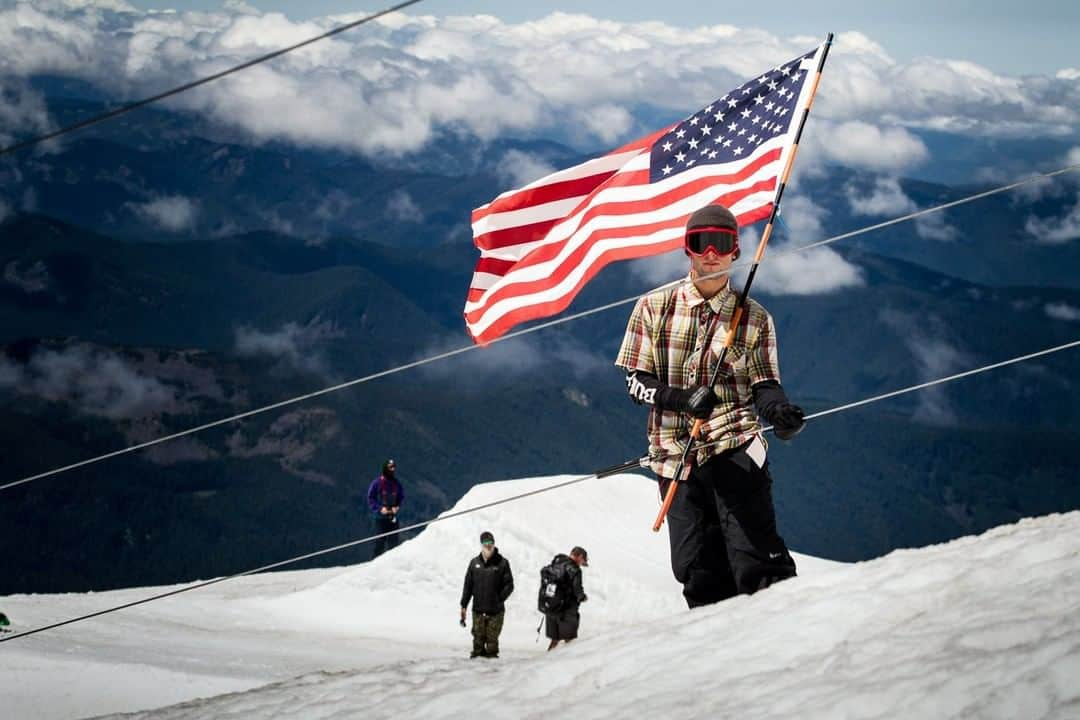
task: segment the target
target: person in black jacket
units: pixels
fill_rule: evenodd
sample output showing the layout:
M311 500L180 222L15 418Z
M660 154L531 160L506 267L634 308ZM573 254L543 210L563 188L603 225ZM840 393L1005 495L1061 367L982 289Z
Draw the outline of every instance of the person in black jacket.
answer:
M480 657L497 658L499 651L498 641L504 621L505 602L513 592L514 584L509 561L501 555L495 546L493 534L485 530L481 535L481 553L470 561L465 576L460 606L460 621L464 627L467 608L471 598L473 606L473 648L470 658Z
M559 613L545 613L546 636L550 639L548 650L553 650L560 641L569 642L577 638L580 621L579 605L587 600L583 587L582 573L580 568L588 566L587 552L579 545L571 550L570 555L560 554L555 556L551 565L562 566L568 578L569 591L566 598L566 605Z

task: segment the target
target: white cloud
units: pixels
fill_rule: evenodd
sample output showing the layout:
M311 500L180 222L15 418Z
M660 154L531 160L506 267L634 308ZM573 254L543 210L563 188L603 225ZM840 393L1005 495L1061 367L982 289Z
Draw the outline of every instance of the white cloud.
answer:
M353 199L351 195L333 188L320 201L312 213L313 217L326 222L332 221L343 217L353 206Z
M142 218L169 232L178 233L191 229L195 223L198 207L196 203L184 196L164 196L144 203L131 203L130 207Z
M940 211L920 216L914 220L917 234L922 238L946 242L955 240L959 232L955 227L948 224L946 218L945 211Z
M807 49L809 38L778 38L762 31L721 25L685 29L660 22L622 23L562 12L515 25L489 16L441 17L395 13L352 33L343 34L169 101L247 131L254 140L276 139L355 150L372 155L405 153L422 147L439 128L464 130L482 139L510 133L536 133L573 124L590 144L609 145L636 127L632 109L645 102L679 115L704 105L743 80ZM827 133L816 145L829 159L871 168L897 170L925 161L925 147L903 127L939 128L994 135L1071 134L1080 123L1080 86L1066 70L1057 77L1004 77L972 64L930 57L899 64L876 42L858 33L839 34L807 137ZM235 2L216 12L136 11L116 2L112 11L95 2L17 3L0 11L0 75L56 74L82 77L126 98L141 97L316 34L357 15L294 22L279 13L261 13Z
M1080 69L1076 68L1066 68L1059 70L1056 74L1057 79L1069 80L1080 80Z
M969 354L934 335L939 335L948 332L939 327L933 329L933 336L927 328L939 325L935 318L917 318L911 314L885 309L880 314L883 323L893 329L912 353L920 380L927 381L945 376L972 365L974 361ZM943 385L922 390L917 394L918 402L914 418L922 422L933 425L952 425L956 423L956 416L948 400Z
M929 380L948 375L970 364L969 356L943 340L937 339L923 338L907 340L907 345L915 357L924 379ZM956 423L956 415L947 399L944 391L939 386L921 391L916 418L932 425L952 425Z
M183 410L174 389L142 373L120 354L79 345L59 350L47 349L36 351L25 365L19 365L0 357L0 386L6 386L21 394L33 395L49 401L71 403L83 413L115 420L136 418L159 412L177 412Z
M781 207L782 227L786 229L794 239L801 243L822 239L824 235L824 219L827 214L826 209L815 204L806 196L799 194L794 194L785 198ZM748 243L750 236L741 241L743 257L750 257L754 247Z
M860 215L894 217L913 212L918 209L913 200L905 194L899 183L898 179L893 177L876 178L873 188L867 195L862 195L854 185L845 186L845 195L853 213Z
M336 413L329 408L315 407L292 410L275 419L268 429L249 443L245 436L246 429L240 428L226 438L226 445L231 456L240 458L267 457L276 458L279 465L286 471L310 481L332 484L333 479L323 473L304 467L314 456L319 449L334 441L341 432L342 427Z
M808 127L806 135L811 162L827 161L844 165L881 171L899 171L920 165L930 156L924 142L903 127L883 127L863 121L833 122L816 120Z
M491 378L499 378L499 382L511 382L530 375L540 368L550 370L557 363L565 368L565 372L579 379L599 371L609 371L611 359L599 354L592 348L570 338L551 337L540 339L534 336L515 338L451 358L446 362L425 365L419 371L435 380L450 380L456 389L471 392L491 392ZM462 347L459 342L433 344L417 355L426 357Z
M684 250L680 249L658 255L630 261L628 266L632 273L643 279L651 286L658 286L671 282L687 275L690 265Z
M184 437L165 443L152 446L144 451L146 459L156 464L166 466L186 462L201 462L215 459L219 457L219 453L204 443L192 437ZM153 437L147 437L146 440L154 439L168 433L165 428L161 428ZM131 432L125 434L130 438Z
M1077 193L1076 202L1064 215L1056 218L1041 218L1033 215L1028 218L1025 224L1025 231L1038 242L1045 244L1063 244L1071 241L1080 238L1080 193Z
M795 247L808 239L799 237L785 242L771 241L755 279L755 289L774 295L810 295L830 293L846 288L862 286L864 282L860 269L830 248L824 247L796 252ZM736 287L742 287L748 272L748 265L759 241L759 235L755 228L742 228L740 242L743 252L740 262L741 267L731 275ZM804 217L809 217L811 225L820 222L821 213L809 207L809 199L802 203ZM813 237L819 237L820 229ZM790 226L792 219L786 220Z
M21 79L5 77L0 73L0 145L6 146L34 135L48 131L51 127L44 101L40 94L32 89ZM4 37L0 31L0 38Z
M398 190L389 197L386 208L386 213L391 219L400 222L421 223L425 220L423 211L406 190Z
M1068 193L1070 186L1075 186L1080 177L1076 172L1050 178L1040 176L1036 179L1011 191L1014 205L1032 204L1044 199L1062 197ZM1005 184L1013 181L1015 176L996 168L985 168L977 174L979 180L990 183ZM1073 146L1052 164L1056 168L1063 167L1080 166L1080 146ZM1030 171L1023 176L1030 178L1038 174Z
M586 108L578 113L580 126L590 131L590 135L608 145L613 145L623 138L632 127L634 123L634 118L625 108L610 103L606 103L599 106Z
M1049 317L1067 321L1080 321L1080 307L1076 307L1064 302L1057 303L1049 303L1044 306L1044 311Z
M550 174L557 170L543 159L535 155L518 150L512 149L504 154L496 168L496 175L511 188L521 187Z
M845 195L853 213L860 215L877 216L896 218L915 212L919 209L915 202L903 192L896 177L876 178L868 194L863 194L853 185L845 186ZM947 223L944 210L917 217L914 221L916 233L922 238L943 241L955 240L958 230Z
M244 356L259 356L276 358L295 369L302 371L322 374L326 372L326 362L320 351L320 346L331 340L344 337L344 333L332 323L316 317L303 326L290 321L277 330L266 332L247 327L240 327L235 330L235 349L238 354Z
M1053 194L1058 186L1052 178L1042 177L1017 188L1010 193L1015 204L1030 204L1042 199L1048 195ZM1003 182L1005 178L996 178L995 182ZM1026 176L1031 177L1035 173L1030 173Z
M755 288L773 295L813 295L834 292L845 288L862 286L864 282L859 268L846 260L832 249L825 247L797 252L782 252L787 248L780 246L773 249L772 255L767 252L755 280Z
M269 211L264 211L260 213L260 220L266 223L266 227L280 234L294 237L298 235L295 224L291 219L282 216L277 208L274 208ZM325 219L324 216L318 214L321 208L324 214L328 211L328 206L322 204L315 210L316 216L320 219Z

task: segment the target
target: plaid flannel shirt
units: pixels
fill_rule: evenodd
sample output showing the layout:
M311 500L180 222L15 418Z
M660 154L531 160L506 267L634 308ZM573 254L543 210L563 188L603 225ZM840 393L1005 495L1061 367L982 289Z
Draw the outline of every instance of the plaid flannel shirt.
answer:
M639 300L629 319L624 339L615 364L629 372L639 370L653 374L670 387L685 389L706 384L722 349L737 297L729 285L707 301L690 280L674 288L654 293ZM701 443L719 442L696 451L696 461L699 465L716 455L749 441L761 428L752 401L751 385L768 380L780 381L775 330L771 315L758 303L750 298L743 311L739 328L713 388L720 401L702 428ZM672 479L694 420L687 415L652 407L648 421L649 450L652 470L660 477ZM706 335L710 338L707 362L701 362Z

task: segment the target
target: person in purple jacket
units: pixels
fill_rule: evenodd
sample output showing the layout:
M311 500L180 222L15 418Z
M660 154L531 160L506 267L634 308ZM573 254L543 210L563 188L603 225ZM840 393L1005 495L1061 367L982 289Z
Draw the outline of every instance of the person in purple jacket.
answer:
M396 476L396 464L392 458L383 463L381 474L373 480L368 491L368 504L374 519L375 534L390 533L398 528L397 516L404 499L403 487ZM372 559L376 558L384 552L397 546L400 540L400 534L394 534L376 539Z

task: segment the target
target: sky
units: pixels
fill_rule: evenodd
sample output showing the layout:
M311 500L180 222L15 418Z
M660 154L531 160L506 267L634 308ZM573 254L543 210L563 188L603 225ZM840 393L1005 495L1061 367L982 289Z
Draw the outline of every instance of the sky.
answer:
M527 3L502 0L425 0L408 12L442 16L487 13L513 23L540 18L553 12L584 13L595 17L630 22L654 20L690 28L702 24L724 24L759 28L781 36L806 35L823 37L826 33L856 30L876 39L900 62L924 55L973 61L996 72L1017 75L1037 73L1050 75L1078 64L1075 38L1080 22L1080 3L1063 0L1033 0L1026 2L963 0L910 0L906 2L870 3L860 0L819 0L813 3L782 1L769 4L770 12L762 14L757 3L718 3L710 14L702 13L700 0L670 0L661 5L640 0L538 0ZM261 10L282 12L293 19L306 19L329 14L370 10L394 4L391 0L378 4L341 0L255 0L247 3ZM130 0L135 7L215 10L222 6L222 0Z

